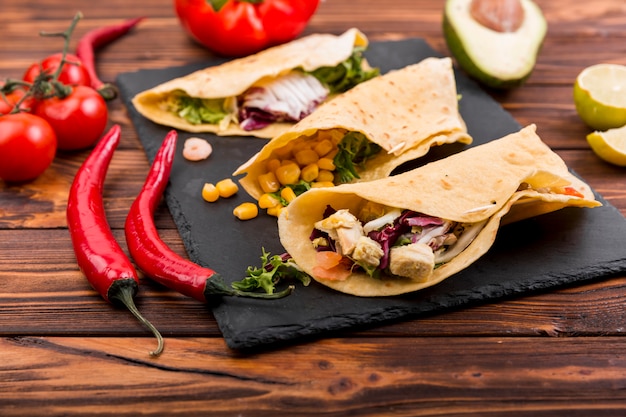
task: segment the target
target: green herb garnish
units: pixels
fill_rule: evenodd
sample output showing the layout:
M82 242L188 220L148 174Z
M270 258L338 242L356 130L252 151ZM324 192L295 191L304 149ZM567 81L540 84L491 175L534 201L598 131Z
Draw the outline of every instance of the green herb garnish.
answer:
M235 290L247 292L254 291L258 289L262 289L268 294L273 294L277 283L284 280L293 279L297 279L307 287L310 283L311 277L299 268L289 255L272 255L263 248L261 259L261 267L256 267L248 266L246 273L246 277L242 280L234 282L231 285Z

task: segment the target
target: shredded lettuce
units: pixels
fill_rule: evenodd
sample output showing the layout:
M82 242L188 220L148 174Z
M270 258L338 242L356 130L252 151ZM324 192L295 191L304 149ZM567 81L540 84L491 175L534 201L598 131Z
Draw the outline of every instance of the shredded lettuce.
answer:
M368 140L365 135L359 132L348 132L338 144L339 151L334 158L334 162L339 182L342 183L347 183L360 177L356 170L357 167L362 166L369 159L376 155L382 148L378 145Z
M182 93L171 95L168 102L169 108L179 116L192 124L200 124L202 123L217 124L230 114L224 108L225 99L208 99L194 98Z
M367 69L362 69L363 59L363 51L366 49L362 47L355 47L350 57L344 61L333 67L321 67L311 72L311 74L328 87L332 93L339 93L344 92L363 82L375 77L379 75L381 71L377 68Z

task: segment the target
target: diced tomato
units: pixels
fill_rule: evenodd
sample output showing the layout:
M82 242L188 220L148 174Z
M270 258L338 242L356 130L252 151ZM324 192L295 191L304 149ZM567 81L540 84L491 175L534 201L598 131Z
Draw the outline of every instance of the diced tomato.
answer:
M316 253L316 261L317 265L325 269L330 269L340 264L340 263L343 258L343 256L333 251L321 251Z
M313 273L317 278L343 281L351 274L350 267L346 263L343 256L333 251L316 252L316 258L317 264L313 269Z
M567 195L575 196L577 197L584 198L584 195L572 187L564 187L564 194Z

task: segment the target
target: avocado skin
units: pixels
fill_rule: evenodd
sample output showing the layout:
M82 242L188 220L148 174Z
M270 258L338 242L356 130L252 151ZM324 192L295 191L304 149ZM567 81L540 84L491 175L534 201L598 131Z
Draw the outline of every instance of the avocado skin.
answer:
M530 76L534 67L530 71L525 74L521 74L518 78L505 80L486 73L477 67L477 66L469 56L464 48L463 43L450 21L446 13L444 13L443 20L443 31L446 43L450 51L455 58L460 67L469 75L486 86L496 89L511 89L523 85ZM538 54L541 49L543 43L543 39L538 48Z

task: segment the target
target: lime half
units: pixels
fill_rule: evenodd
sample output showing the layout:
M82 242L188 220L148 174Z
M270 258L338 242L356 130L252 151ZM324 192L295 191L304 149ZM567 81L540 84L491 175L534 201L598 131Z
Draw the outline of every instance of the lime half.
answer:
M587 136L587 140L592 149L599 157L608 162L620 166L626 166L626 125L622 127L608 130L603 132L597 131L591 133Z
M597 130L605 130L620 127L626 125L626 66L614 64L598 64L586 68L577 76L574 86L574 102L578 113L582 120L591 128Z

